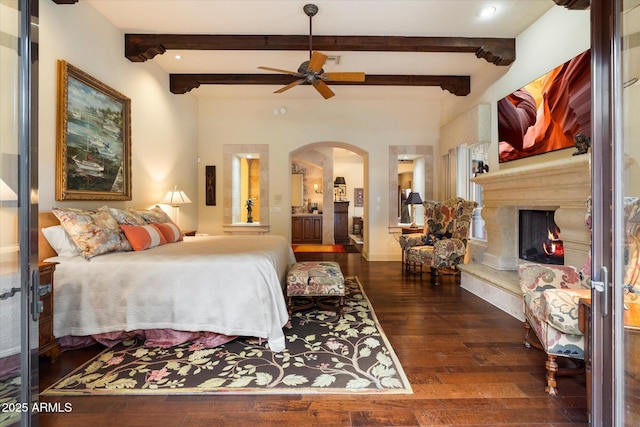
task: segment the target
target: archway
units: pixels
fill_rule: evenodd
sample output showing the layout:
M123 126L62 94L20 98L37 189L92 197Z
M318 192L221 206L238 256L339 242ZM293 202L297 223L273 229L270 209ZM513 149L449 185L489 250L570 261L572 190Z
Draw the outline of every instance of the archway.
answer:
M353 228L352 221L353 217L362 217L362 251L365 255L368 251L368 228L367 224L369 204L368 196L369 176L369 153L365 150L348 143L333 141L323 141L306 144L290 152L290 165L308 169L304 172L311 177L303 191L306 191L307 199L311 199L311 204L317 203L322 213L323 237L322 244L334 244L334 192L333 194L334 180L338 173L342 175L348 175L347 184L347 199L352 203L349 203L349 231ZM356 172L360 176L353 176L353 170L357 171L359 167L344 167L342 158L336 159L334 152L350 153L352 159L359 159L361 172ZM362 189L362 201L361 206L355 206L355 188ZM308 172L315 168L321 169L321 185L316 189L313 184L318 184L317 172ZM308 212L310 207L306 206L300 209L300 211ZM320 194L315 192L320 190Z

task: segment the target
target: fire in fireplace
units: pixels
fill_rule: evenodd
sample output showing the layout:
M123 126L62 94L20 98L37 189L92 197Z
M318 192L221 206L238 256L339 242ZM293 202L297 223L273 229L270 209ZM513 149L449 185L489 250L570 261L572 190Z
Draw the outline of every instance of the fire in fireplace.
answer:
M519 237L518 241L519 251L519 258L536 263L564 265L564 247L560 235L560 228L555 224L554 217L554 211L544 210L519 210Z

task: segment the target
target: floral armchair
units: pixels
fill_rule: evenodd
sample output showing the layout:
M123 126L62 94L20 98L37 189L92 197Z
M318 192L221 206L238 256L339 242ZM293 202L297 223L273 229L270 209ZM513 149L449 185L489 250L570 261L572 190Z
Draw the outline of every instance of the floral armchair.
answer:
M425 208L425 229L423 234L409 234L400 236L400 243L402 251L402 266L405 271L409 271L412 266L415 270L419 265L421 272L423 266L429 266L432 280L437 284L437 272L440 267L454 268L464 261L469 234L472 215L477 203L457 197L442 202L436 201L425 201L423 204Z
M547 360L545 364L547 372L547 384L545 391L551 395L557 395L555 374L584 373L584 337L578 325L579 298L590 298L591 290L578 269L568 265L523 264L518 267L520 285L523 292L523 301L525 320L524 324L525 332L524 343L527 348L532 346L543 349L547 354ZM560 369L556 359L560 356L577 360L575 369ZM536 333L532 337L531 330Z
M521 264L518 269L520 283L523 295L525 337L524 342L526 347L534 346L547 352L547 360L545 364L547 372L547 384L545 390L551 395L557 395L556 375L578 374L584 371L584 337L578 325L579 299L591 297L590 275L590 254L581 270L571 266L564 266L537 264ZM640 291L640 224L630 219L640 214L640 198L625 198L626 249L625 262L627 266L624 281L625 303L636 302ZM559 368L556 357L566 357L577 361L574 368ZM591 209L588 201L585 222L586 227L591 230ZM532 329L536 335L530 334Z

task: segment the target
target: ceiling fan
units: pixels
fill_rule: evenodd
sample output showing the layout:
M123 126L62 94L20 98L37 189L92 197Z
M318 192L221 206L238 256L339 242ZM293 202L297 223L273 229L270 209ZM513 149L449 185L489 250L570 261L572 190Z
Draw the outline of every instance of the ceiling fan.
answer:
M309 53L310 59L302 63L298 68L297 72L263 66L257 67L260 69L282 73L297 77L297 80L275 91L274 93L281 93L296 86L303 84L310 84L326 99L334 96L335 94L328 86L325 82L365 82L365 74L362 72L347 72L325 73L322 67L325 63L327 59L327 55L312 49L312 18L318 11L318 7L314 4L306 4L303 8L306 15L309 16Z

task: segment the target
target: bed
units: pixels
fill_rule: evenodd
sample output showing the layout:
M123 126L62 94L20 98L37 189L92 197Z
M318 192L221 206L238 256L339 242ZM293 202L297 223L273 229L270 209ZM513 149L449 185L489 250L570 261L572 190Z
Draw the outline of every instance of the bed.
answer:
M275 235L251 236L208 236L186 237L182 241L139 251L105 253L91 258L58 256L41 234L39 239L40 259L57 262L54 278L54 336L67 341L72 337L118 336L135 331L172 331L183 337L185 333L210 333L227 337L247 336L267 339L271 349L278 352L285 348L283 329L288 320L283 288L289 266L296 261L290 245L284 237ZM40 214L40 229L60 223L55 215L49 212Z

